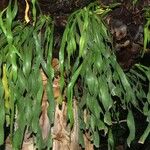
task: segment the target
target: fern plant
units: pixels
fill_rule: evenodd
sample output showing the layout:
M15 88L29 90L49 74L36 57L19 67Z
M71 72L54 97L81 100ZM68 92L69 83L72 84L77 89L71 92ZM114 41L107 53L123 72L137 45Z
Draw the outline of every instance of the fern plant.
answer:
M144 68L139 64L137 69L132 69L129 73L125 74L120 66L117 62L114 52L110 46L112 41L111 37L103 21L103 16L108 12L108 8L104 10L94 5L90 5L89 7L83 9L76 12L72 14L68 21L63 37L60 52L59 58L60 62L61 80L61 85L63 90L64 84L64 72L68 75L69 81L67 85L67 94L68 114L68 118L70 121L70 125L72 126L74 121L73 118L73 98L76 92L77 94L77 98L79 102L78 106L80 111L78 118L80 123L79 128L80 128L79 139L80 144L84 147L83 133L84 133L88 130L91 140L97 148L100 147L100 133L108 134L108 149L114 149L114 143L113 134L112 130L114 121L120 122L120 111L119 106L123 110L127 110L126 122L130 132L128 136L127 141L128 147L135 138L135 125L134 116L132 110L133 106L142 112L141 107L139 103L145 98L148 100L146 95L149 95L149 90L146 94L142 86L142 81L145 81L148 76L140 75L139 69L144 72L149 69L145 67L146 70L140 68ZM147 132L148 126L140 140L141 143L143 143L148 135ZM79 92L77 86L77 80L80 80L82 88L82 93ZM100 12L103 11L99 17L96 12ZM145 109L144 105L148 103L146 102L141 106ZM86 112L86 115L83 113Z
M84 148L86 148L85 135L89 137L89 141L96 147L99 148L101 144L101 135L107 137L108 147L111 150L115 148L115 144L113 128L114 124L122 122L120 115L122 110L126 111L125 122L129 129L129 134L127 140L128 147L135 138L136 127L134 119L133 107L139 111L147 117L148 124L143 134L139 140L140 143L144 143L150 131L149 114L149 107L150 95L149 86L147 92L143 87L144 82L150 83L150 68L137 64L127 73L124 73L122 69L116 60L116 56L112 47L112 38L102 18L111 10L111 7L102 8L95 3L90 5L71 14L64 32L59 53L60 77L61 94L58 101L54 100L53 86L54 72L51 64L52 60L53 42L53 33L54 27L53 20L48 16L41 15L38 19L36 17L35 0L32 1L33 9L33 24L20 22L15 20L17 13L17 0L12 6L11 1L7 8L0 13L0 87L0 145L4 144L5 140L4 137L6 134L5 128L10 127L9 134L13 149L17 150L21 149L24 139L27 134L33 139L33 144L38 149L50 149L54 146L52 143L54 139L52 135L51 130L54 124L55 114L55 105L61 105L65 101L67 104L67 130L69 124L69 132L71 133L74 126L78 128L76 136L77 142ZM45 140L42 135L42 128L39 121L42 111L42 105L43 94L46 89L48 106L47 111L48 124L49 124L48 136ZM41 71L45 74L47 81L46 88L43 86ZM77 102L78 111L74 115L74 101Z
M43 70L48 78L48 82L46 88L49 101L51 108L48 113L50 120L50 124L53 123L54 111L54 102L52 86L52 80L54 75L53 70L51 66L52 53L53 37L53 24L51 18L47 16L41 16L34 26L29 24L23 23L19 21L14 21L15 16L17 13L17 1L15 1L15 4L12 9L11 2L5 10L1 12L0 17L0 25L1 29L0 31L1 47L0 58L1 72L0 70L1 77L0 81L1 87L1 108L0 135L0 144L4 144L4 136L5 132L4 128L4 124L6 121L6 126L10 127L10 136L13 147L13 149L21 149L21 147L25 132L35 134L35 141L39 150L46 145L51 145L51 141L46 141L42 140L41 129L39 123L39 119L41 112L41 104L43 93L43 87L41 73L41 69Z

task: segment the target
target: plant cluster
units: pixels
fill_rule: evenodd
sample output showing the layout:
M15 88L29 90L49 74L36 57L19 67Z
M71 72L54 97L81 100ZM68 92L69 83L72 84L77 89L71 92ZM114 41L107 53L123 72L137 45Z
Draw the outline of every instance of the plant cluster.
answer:
M139 143L143 144L150 132L150 124L149 120L150 114L149 108L150 98L150 68L137 63L129 72L125 73L116 60L116 56L112 47L112 38L108 29L102 18L111 10L111 7L102 8L97 3L91 4L87 7L78 10L71 14L66 25L63 35L59 52L59 59L60 87L61 93L58 101L55 100L53 90L53 81L55 77L54 70L51 63L53 58L52 56L53 48L54 24L52 19L48 16L41 15L37 17L36 15L35 0L32 1L33 24L29 23L24 23L15 20L17 13L17 0L13 4L10 2L7 8L0 13L0 102L0 145L4 144L6 133L6 127L9 127L9 134L13 149L17 150L21 149L23 141L27 133L33 138L34 143L38 149L51 148L53 139L50 129L47 139L43 139L41 127L39 121L42 111L41 106L44 92L46 91L48 104L47 111L48 122L51 129L54 124L55 108L57 104L61 106L64 101L67 103L67 118L70 131L77 122L78 132L77 136L78 142L83 148L86 147L83 135L87 135L95 147L99 148L101 143L101 136L107 136L108 149L115 149L115 134L113 128L115 124L122 122L121 112L125 111L123 119L127 125L129 132L127 139L127 145L129 146L136 136L136 124L134 118L134 113L133 108L137 110L145 116L147 120L147 126L144 132L139 139ZM149 18L147 17L148 22L146 23L144 36L145 34L144 48L149 41ZM47 79L46 87L43 86L41 71L46 75ZM78 110L76 119L74 116L74 101L77 101Z

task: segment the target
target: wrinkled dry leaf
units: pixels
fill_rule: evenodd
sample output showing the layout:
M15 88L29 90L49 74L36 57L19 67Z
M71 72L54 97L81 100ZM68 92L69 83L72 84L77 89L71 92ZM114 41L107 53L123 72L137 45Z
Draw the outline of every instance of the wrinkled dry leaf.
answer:
M69 132L67 130L67 124L66 119L67 121L66 114L66 108L67 110L66 104L64 101L62 104L62 109L60 109L58 105L56 105L55 112L55 116L54 127L52 129L53 145L53 150L69 150L70 142Z
M94 146L92 142L91 144L90 138L91 139L89 132L88 131L84 133L84 138L85 150L94 150ZM87 118L88 114L87 115L87 110L84 110L84 118L85 124L87 122Z
M43 139L47 139L50 133L50 124L49 119L47 114L47 110L49 105L47 98L46 90L47 78L43 71L42 70L41 68L42 82L43 80L44 91L42 99L42 105L41 103L42 111L39 121L39 122L42 132L42 137Z
M60 88L59 81L60 81L60 77L56 78L54 78L53 84L53 88L54 98L56 99L61 96Z
M22 146L22 150L36 150L36 147L35 149L33 138L29 138L28 141L24 141Z
M78 135L79 131L79 123L78 119L79 121L78 116L78 107L77 100L74 99L73 101L74 101L73 105L74 103L73 107L74 117L74 124L71 134L71 147L70 145L71 150L80 150L79 143L78 145L79 141L79 133Z
M48 103L47 101L44 105L43 103L42 109L42 113L40 117L39 123L42 131L42 137L43 139L47 139L50 133L50 123L47 113Z
M52 62L52 66L55 71L59 71L59 60L57 58L53 58Z

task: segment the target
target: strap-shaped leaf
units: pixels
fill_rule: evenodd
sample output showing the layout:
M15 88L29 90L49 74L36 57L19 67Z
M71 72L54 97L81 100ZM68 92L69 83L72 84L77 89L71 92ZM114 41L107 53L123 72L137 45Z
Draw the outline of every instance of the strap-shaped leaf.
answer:
M36 23L36 5L35 7L36 3L36 0L32 0L31 3L32 1L32 7L33 5L32 10L32 11L34 23Z
M67 94L68 104L67 102L68 106L67 108L68 112L68 116L70 121L71 128L72 127L74 122L73 113L73 108L72 107L73 103L72 105L73 95L73 88L77 79L79 76L80 72L82 68L82 65L80 65L80 66L73 75L69 84L67 88Z
M148 125L142 136L140 138L138 142L139 143L144 144L144 143L150 132L150 123L148 123Z
M99 79L100 89L101 100L104 107L106 111L110 109L112 106L113 102L111 98L109 93L108 86L107 82L103 82L105 81L104 77L100 77Z
M112 131L112 129L109 129L108 138L108 150L113 150L114 148L115 142L114 144L114 139Z
M104 116L104 122L108 124L108 125L112 125L111 115L110 112L107 111Z
M93 140L95 147L99 148L100 144L100 137L97 129L96 132L95 130L93 134L94 138Z
M127 139L127 143L130 148L131 141L132 142L134 140L135 136L135 126L134 117L131 110L128 110L127 120L127 124L129 129L129 135Z
M4 101L3 97L4 93L2 82L0 79L0 145L2 145L4 141L4 129L5 115L5 108Z

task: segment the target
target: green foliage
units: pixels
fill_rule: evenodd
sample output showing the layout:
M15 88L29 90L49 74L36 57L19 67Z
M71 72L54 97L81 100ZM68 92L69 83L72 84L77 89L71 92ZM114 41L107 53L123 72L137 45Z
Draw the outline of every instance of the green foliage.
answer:
M150 40L150 8L148 7L146 8L145 9L145 15L146 23L144 27L144 52L147 52L147 45L149 44Z
M142 102L144 104L143 100L150 92L146 93L143 88L142 84L147 78L149 81L148 74L142 76L139 72L141 67L140 65L136 68L125 74L116 60L115 54L110 47L112 40L105 25L102 20L103 13L105 14L108 9L104 10L100 13L100 17L96 14L97 10L94 10L94 5L91 6L78 11L72 14L69 19L63 37L59 56L61 72L61 85L62 89L66 86L64 82L64 73L68 74L67 75L68 81L67 87L68 117L71 127L74 123L73 116L73 102L72 104L74 93L77 89L77 80L81 80L82 91L81 96L77 97L79 101L79 105L80 111L79 115L80 123L80 127L81 133L88 131L90 131L92 141L96 147L100 147L100 136L97 135L103 131L105 134L108 133L108 148L113 150L114 146L114 142L112 129L114 120L119 123L120 119L118 107L121 109L128 111L126 118L127 125L129 129L129 135L127 141L128 147L135 138L135 130L136 132L132 108L133 106L143 113L142 107L138 104ZM145 136L149 135L145 133L142 137L143 141L145 141ZM87 122L82 122L83 118L87 120ZM85 109L87 113L87 116L84 116ZM82 136L80 136L80 140L82 141ZM115 117L113 116L113 112L115 113ZM117 96L119 99L118 101Z
M132 4L133 2L133 6L134 5L139 1L137 0L133 0Z
M24 137L24 133L27 128L28 130L27 132L36 134L35 141L38 141L40 143L39 148L41 149L50 141L43 141L41 134L41 129L39 125L39 117L41 113L41 102L43 94L43 86L41 74L41 69L43 69L48 78L47 91L48 99L50 104L50 108L48 114L52 125L53 122L54 114L54 102L52 84L53 74L53 70L51 66L52 53L53 37L53 26L51 18L46 16L41 16L34 26L15 21L14 20L15 16L17 12L17 6L16 2L14 6L11 10L11 5L9 2L9 5L5 10L0 13L0 64L2 69L0 73L2 77L0 80L0 99L1 103L0 116L0 144L3 144L4 140L4 123L6 119L7 126L10 126L10 131L13 145L13 149L20 149Z
M148 125L145 131L139 140L140 143L144 143L150 131L149 115L150 91L150 68L137 64L128 73L124 73L122 69L116 60L116 57L110 45L112 41L111 37L103 21L103 17L111 10L110 8L102 9L95 4L91 5L75 12L69 17L68 22L63 35L59 56L60 69L61 77L60 82L62 94L66 92L67 100L67 112L69 123L72 128L74 124L73 107L73 100L75 97L78 101L79 112L78 116L79 122L79 143L84 147L83 135L87 130L91 136L91 140L96 148L100 147L100 135L103 133L108 136L108 150L114 149L115 143L113 129L113 124L120 121L120 110L126 110L126 123L129 129L129 134L127 140L128 147L135 138L136 128L134 118L133 107L137 109L147 117ZM26 131L34 134L34 141L39 150L47 147L49 150L52 145L51 140L51 136L46 142L42 138L41 129L39 123L39 119L41 112L41 103L43 92L43 86L41 74L41 69L43 69L48 79L48 83L46 89L49 103L48 116L52 127L54 120L54 116L55 104L53 94L52 82L54 75L53 70L51 65L53 45L53 23L50 17L44 16L39 16L38 21L36 17L35 0L32 0L33 8L33 25L22 23L14 20L17 13L17 4L15 0L13 8L10 2L6 9L0 13L0 94L0 145L4 144L4 123L10 127L10 131L13 147L16 150L21 149L21 145ZM143 88L143 83L148 81L149 85L148 93ZM150 41L147 35L145 44ZM79 86L82 88L80 91Z

